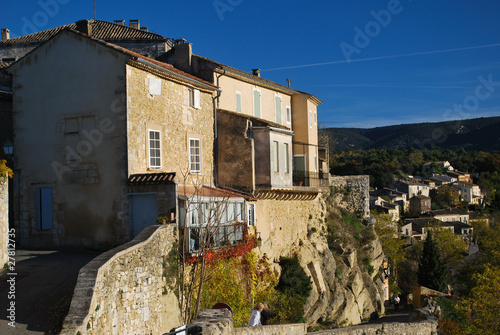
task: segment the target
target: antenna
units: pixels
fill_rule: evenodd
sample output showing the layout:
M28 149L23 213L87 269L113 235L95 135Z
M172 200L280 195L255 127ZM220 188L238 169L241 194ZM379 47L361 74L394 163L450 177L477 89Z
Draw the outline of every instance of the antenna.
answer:
M94 21L96 18L96 13L95 0L93 0L93 4L94 14Z

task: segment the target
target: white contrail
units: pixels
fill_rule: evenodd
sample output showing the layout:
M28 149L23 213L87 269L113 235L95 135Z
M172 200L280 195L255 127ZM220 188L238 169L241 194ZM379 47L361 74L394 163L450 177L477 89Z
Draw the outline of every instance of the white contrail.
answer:
M469 89L474 86L444 86L434 85L436 86L430 85L416 85L394 84L326 84L324 85L312 85L309 87L350 87L373 88L411 88L434 89Z
M409 53L403 54L384 56L357 59L347 60L348 59L335 61L307 64L291 66L266 69L262 69L261 71L269 71L300 68L329 65L335 64L356 62L376 60L394 58L411 56L432 54L459 51L484 48L496 47L500 46L500 42L496 44L494 44L475 46L458 48L439 50Z

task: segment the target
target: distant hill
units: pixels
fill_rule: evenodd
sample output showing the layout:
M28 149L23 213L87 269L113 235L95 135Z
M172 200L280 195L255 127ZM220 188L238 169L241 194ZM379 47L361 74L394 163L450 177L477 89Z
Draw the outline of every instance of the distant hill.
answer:
M329 137L330 150L335 151L363 149L379 149L383 148L402 149L412 146L419 149L429 148L437 146L446 149L455 149L462 148L473 151L495 151L500 150L500 117L493 117L433 123L426 123L406 124L365 129L359 128L327 128L323 130Z

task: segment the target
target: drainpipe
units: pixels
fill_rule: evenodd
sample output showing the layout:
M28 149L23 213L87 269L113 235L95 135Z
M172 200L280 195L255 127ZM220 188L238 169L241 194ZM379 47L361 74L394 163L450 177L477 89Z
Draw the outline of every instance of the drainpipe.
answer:
M220 186L219 185L218 159L218 141L217 118L217 109L219 106L219 99L222 92L222 90L219 90L216 95L213 99L214 124L214 165L215 167L214 176L216 187ZM222 74L216 76L216 84L218 88L219 86L219 80L224 74L225 76L226 71L223 67L219 67L222 68L223 72Z

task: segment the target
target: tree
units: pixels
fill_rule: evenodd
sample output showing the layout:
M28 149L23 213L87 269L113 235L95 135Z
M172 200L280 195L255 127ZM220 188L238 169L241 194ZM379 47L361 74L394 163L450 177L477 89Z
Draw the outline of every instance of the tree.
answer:
M418 271L418 283L423 286L439 291L443 292L446 290L447 278L447 269L441 258L440 252L437 243L434 241L431 229L427 234L427 237L424 243L422 255L420 259Z
M1 180L7 176L12 178L13 173L11 169L7 166L7 164L6 160L0 160L0 180Z
M386 214L379 214L375 216L376 221L375 226L375 230L381 242L384 253L388 260L390 267L394 268L406 260L404 248L407 242L399 237L397 223L393 221L390 215Z

